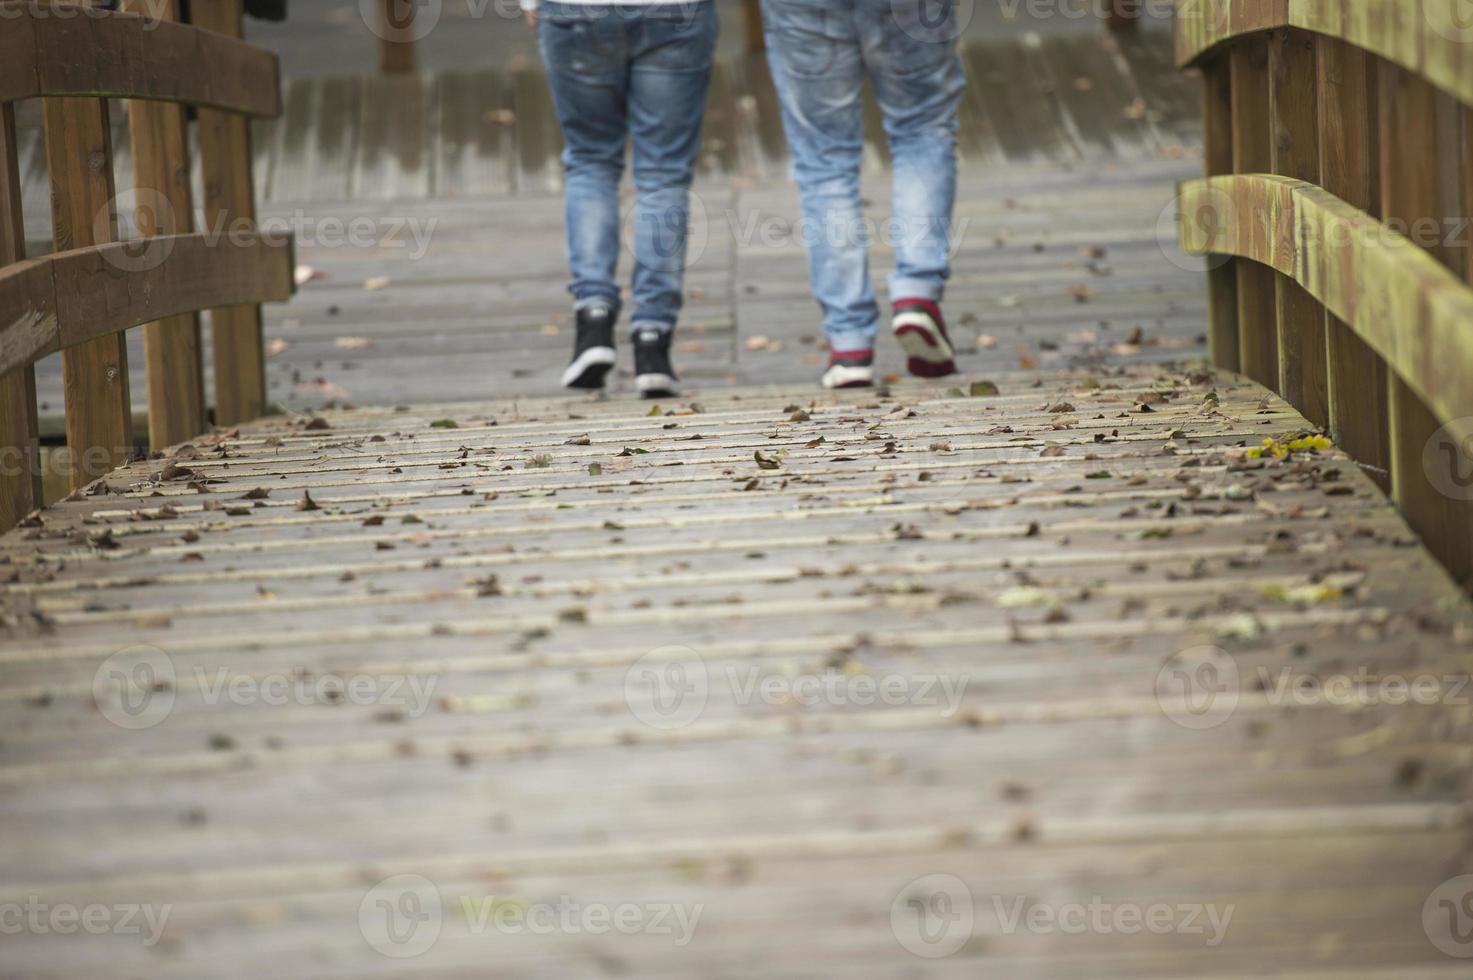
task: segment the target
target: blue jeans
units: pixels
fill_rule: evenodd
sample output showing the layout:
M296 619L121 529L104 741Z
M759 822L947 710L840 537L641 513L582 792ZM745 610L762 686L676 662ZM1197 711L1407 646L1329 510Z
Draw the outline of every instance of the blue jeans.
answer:
M889 283L890 297L941 301L950 271L951 222L956 189L957 109L966 86L956 40L958 32L954 0L762 0L770 63L801 198L812 289L823 310L826 334L833 351L852 351L872 348L879 312L868 269L868 238L860 197L860 167L863 149L863 82L867 73L880 107L893 162L892 220L882 231L894 241L897 268Z
M626 146L631 140L636 201L633 222L632 324L673 328L681 308L689 222L689 200L717 34L717 17L713 0L694 0L675 4L627 6L543 3L539 18L539 43L564 141L565 196L567 247L572 276L569 288L579 308L600 300L618 308L620 292L616 279L621 236L618 190L624 167Z

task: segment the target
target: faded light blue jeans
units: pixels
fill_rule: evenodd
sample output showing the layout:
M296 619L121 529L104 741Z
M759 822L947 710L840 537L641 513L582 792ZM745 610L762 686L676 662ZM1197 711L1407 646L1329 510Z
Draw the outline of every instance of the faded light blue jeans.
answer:
M837 352L872 348L880 313L869 275L869 242L860 197L860 167L863 150L863 81L868 74L880 107L893 162L892 219L881 230L894 244L896 269L889 282L890 300L911 298L941 301L950 271L952 214L955 196L957 110L966 85L957 43L958 27L954 0L762 0L770 64L800 194L812 289L822 309L829 346Z
M569 288L579 308L600 300L618 308L620 292L616 277L621 240L619 193L627 146L631 141L636 204L632 219L634 324L673 328L681 308L689 223L689 200L717 34L717 17L713 0L692 0L672 4L638 5L543 3L539 16L539 43L564 141L565 196L567 247L572 279Z

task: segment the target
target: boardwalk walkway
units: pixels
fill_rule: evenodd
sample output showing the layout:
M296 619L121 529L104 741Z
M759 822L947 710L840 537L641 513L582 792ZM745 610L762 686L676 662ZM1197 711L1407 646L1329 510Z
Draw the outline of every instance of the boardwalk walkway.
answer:
M302 74L290 82L283 128L261 134L264 212L322 220L439 220L424 254L303 242L301 260L323 274L267 319L272 398L285 413L130 465L0 540L0 976L858 977L1291 977L1297 980L1445 980L1467 976L1473 611L1370 480L1282 401L1240 378L1205 370L1202 277L1172 246L1172 181L1198 170L1192 86L1176 84L1160 38L1123 50L1093 36L983 40L969 48L961 240L950 301L965 376L839 396L816 389L820 342L798 242L733 234L755 217L780 230L795 211L759 63L726 57L698 192L712 229L692 270L678 357L691 391L654 407L631 399L625 377L607 399L550 395L568 344L550 130L532 72L448 66L399 83ZM427 109L427 129L364 129L369 103L391 122ZM885 159L869 156L867 194L883 216ZM45 197L31 191L28 227L45 227ZM42 398L59 398L59 377L41 365ZM66 928L70 914L97 914L98 928Z
M1244 448L1306 428L1285 405L1232 378L1139 371L981 383L815 398L811 389L737 389L647 410L634 402L520 400L419 410L368 409L262 423L127 469L0 543L6 621L0 787L5 903L138 903L170 911L160 936L6 936L6 972L213 976L395 974L425 944L414 975L569 976L1242 976L1270 963L1294 977L1462 976L1424 932L1424 901L1466 865L1467 707L1387 703L1377 680L1465 672L1472 612L1369 481L1333 452L1254 460ZM1199 907L1230 922L1161 935L1019 927L1009 910L1096 902L1115 908ZM630 937L585 922L536 935L517 916L560 903L700 916L687 944L653 927ZM1285 693L1281 671L1295 678L1353 677L1333 698Z

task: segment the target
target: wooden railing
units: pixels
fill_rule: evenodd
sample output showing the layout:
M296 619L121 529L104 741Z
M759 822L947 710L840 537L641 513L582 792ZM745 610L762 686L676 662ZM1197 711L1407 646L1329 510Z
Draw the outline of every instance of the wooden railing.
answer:
M1176 45L1179 65L1200 67L1204 80L1206 178L1182 186L1180 240L1188 252L1207 255L1211 345L1215 363L1245 374L1279 392L1391 492L1410 524L1457 579L1467 585L1473 569L1473 493L1461 493L1466 447L1473 446L1473 266L1468 224L1473 188L1473 33L1464 0L1177 0Z
M231 424L257 417L266 407L259 303L289 298L293 289L292 242L265 237L256 231L248 117L280 114L279 78L275 56L241 42L241 0L195 0L191 25L177 23L177 0L127 0L134 12L106 12L63 0L0 1L0 528L11 526L42 501L34 361L61 351L71 486L83 486L127 460L133 445L127 350L123 330L146 323L149 443L157 449L198 435L207 424L198 311L211 311L216 423ZM14 102L42 98L55 253L26 259ZM127 99L135 182L120 198L114 186L108 98ZM195 233L186 110L196 106L205 229ZM118 207L134 212L140 240L118 241Z

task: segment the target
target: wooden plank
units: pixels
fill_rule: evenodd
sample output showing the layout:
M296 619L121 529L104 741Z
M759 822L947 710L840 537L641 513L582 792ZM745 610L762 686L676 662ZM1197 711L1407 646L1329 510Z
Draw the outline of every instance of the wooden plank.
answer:
M293 241L239 232L222 244L203 233L151 238L145 252L132 241L56 253L0 269L0 307L21 312L0 334L0 370L15 370L45 354L112 337L128 328L212 306L286 300L293 292Z
M24 366L0 374L0 531L7 530L41 504L41 469L34 370L28 361ZM0 269L23 260L26 255L17 141L13 105L0 103ZM0 313L0 332L8 332L4 317ZM0 310L18 309L6 303ZM7 343L0 338L0 351Z
M240 222L253 227L256 219L250 130L246 119L237 114L202 108L198 115L198 135L203 176L203 218L206 230L227 229ZM261 315L259 305L220 306L210 310L215 389L215 423L229 426L261 415L267 405ZM195 25L235 38L242 36L242 0L219 0L213 3L191 5L190 18Z
M1234 172L1231 67L1227 57L1217 57L1203 64L1203 92L1204 168L1207 177L1230 174ZM1209 255L1207 276L1209 344L1213 362L1226 370L1241 371L1238 297L1237 293L1238 273L1235 261L1229 256Z
M1369 215L1379 214L1378 103L1374 63L1367 53L1343 41L1321 37L1319 45L1318 96L1319 103L1320 174L1316 182L1328 192ZM1330 369L1328 403L1330 439L1356 459L1383 490L1390 492L1390 475L1387 377L1384 363L1341 317L1325 310L1327 354Z
M52 13L46 3L5 3L0 44L0 102L47 96L88 96L160 100L219 108L254 116L276 116L281 110L276 54L229 37L139 14L92 11L83 16Z
M998 927L990 895L1058 903L1213 903L1239 910L1211 975L1241 977L1268 961L1294 980L1447 980L1459 974L1427 940L1416 911L1466 860L1462 807L1440 791L1470 760L1458 704L1375 703L1374 680L1341 703L1274 701L1285 649L1294 649L1294 679L1458 675L1473 607L1408 539L1394 509L1350 463L1332 452L1250 461L1244 446L1303 430L1305 419L1243 378L1132 369L1103 388L1077 374L997 374L998 395L963 399L912 381L855 396L800 386L701 392L702 408L568 398L324 412L323 428L276 416L164 460L138 461L108 482L120 491L62 503L31 534L0 536L9 634L0 655L0 782L8 900L168 903L167 959L129 937L115 947L23 935L6 949L14 969L81 975L114 972L189 977L329 959L345 977L395 971L361 934L359 912L385 875L425 874L443 890L445 935L416 962L416 972L556 978L588 972L591 954L638 978L744 975L775 975L886 978L913 973L917 957L897 943L893 907L939 867L965 881L978 925L937 976L1066 977L1135 978L1201 975L1202 937L1012 934ZM471 935L457 895L668 901L707 910L689 950L660 937ZM106 684L139 643L159 649L168 682L143 697L168 717L122 732ZM495 500L459 494L447 469L443 496L405 497L391 467L457 467L470 452ZM651 682L706 677L694 715L666 728L642 710ZM1220 668L1229 711L1198 731L1188 726L1195 657ZM956 709L847 696L889 679L957 695ZM837 687L816 701L741 692L757 678ZM221 480L193 493L175 479L144 487L169 461ZM369 695L325 696L348 677L378 683ZM301 481L340 483L299 510ZM1257 501L1219 496L1227 482L1262 490ZM1334 573L1318 538L1337 529ZM780 461L776 471L752 463L753 448Z
M1269 173L1273 164L1267 37L1253 37L1235 45L1230 54L1233 172L1239 174ZM1249 377L1272 389L1279 383L1279 360L1275 277L1272 270L1256 263L1235 263L1237 280L1239 355L1240 370Z
M1408 521L1459 582L1466 582L1473 573L1473 508L1465 501L1454 500L1433 485L1423 464L1427 445L1438 437L1442 423L1465 417L1467 412L1440 418L1427 404L1438 405L1439 385L1422 383L1396 370L1389 379L1390 406L1389 419L1392 493ZM1437 93L1433 86L1419 77L1392 66L1382 65L1379 71L1381 202L1384 219L1399 221L1415 230L1419 223L1431 219L1439 231L1445 226L1444 217L1456 213L1439 194L1438 161ZM1438 360L1458 356L1445 343L1423 347L1418 353L1422 359ZM1429 251L1446 262L1445 240L1439 233ZM1452 383L1467 389L1466 376Z
M50 176L55 249L61 251L114 242L117 230L107 103L101 99L49 98L43 101L48 165ZM62 350L71 487L82 487L127 461L132 451L131 413L126 342L120 334L108 334Z
M141 237L192 232L193 213L186 117L182 105L132 100L127 107L133 163L133 190L122 199L132 205L137 234ZM144 331L150 447L155 450L187 440L207 427L200 328L197 314L189 313L145 325ZM153 4L152 15L166 22L178 21L178 4L173 0ZM145 14L144 0L129 0L126 10Z
M1313 184L1270 175L1235 176L1186 183L1182 190L1186 210L1228 200L1235 220L1211 229L1183 222L1183 247L1193 254L1221 251L1251 259L1292 277L1347 324L1447 422L1473 416L1473 390L1462 380L1473 374L1473 349L1465 325L1473 319L1473 288L1427 253L1371 217ZM1401 206L1400 192L1386 187L1387 207Z
M1315 183L1320 175L1317 96L1318 74L1315 36L1282 28L1269 37L1270 122L1273 173ZM1291 278L1281 275L1275 277L1275 303L1278 334L1278 389L1311 423L1324 428L1329 423L1328 360L1324 308Z
M1248 36L1285 27L1297 28L1343 40L1374 54L1444 90L1466 104L1473 104L1473 59L1467 56L1469 33L1466 9L1456 0L1274 0L1179 0L1175 40L1178 63L1185 68L1213 49Z

